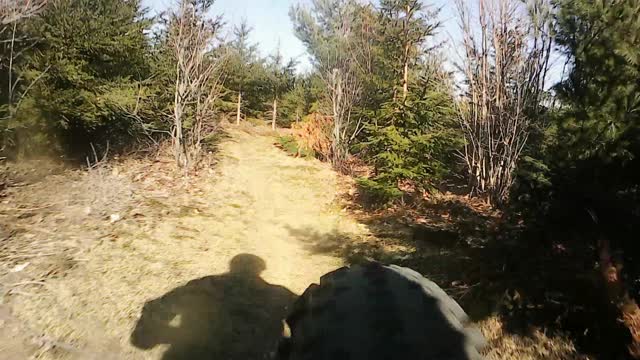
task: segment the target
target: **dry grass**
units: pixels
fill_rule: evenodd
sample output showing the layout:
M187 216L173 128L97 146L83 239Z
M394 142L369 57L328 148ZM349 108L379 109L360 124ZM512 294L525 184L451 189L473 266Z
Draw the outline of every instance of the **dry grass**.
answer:
M586 360L590 358L578 354L571 341L567 338L560 336L549 336L540 329L534 329L531 336L523 336L509 333L504 330L505 325L498 317L494 316L479 323L480 328L488 342L489 346L486 356L487 360L535 360L539 359L554 360Z
M100 167L87 172L67 170L56 174L46 176L46 181L38 181L40 177L35 177L31 180L26 179L21 186L8 188L0 207L0 222L7 233L0 246L1 275L14 274L8 277L18 280L25 277L30 281L38 281L47 278L61 275L83 257L81 253L91 246L91 239L99 237L105 233L98 225L109 220L111 214L119 214L130 205L132 190L131 183L105 167ZM24 271L11 271L18 268L24 267ZM16 290L8 288L9 292Z
M133 205L133 186L129 180L104 164L87 171L57 169L54 173L45 166L43 170L38 164L26 163L11 169L18 172L19 186L8 186L0 206L0 223L6 232L0 244L0 287L2 304L8 305L6 311L8 323L19 324L23 338L15 341L34 347L31 355L38 357L43 354L63 350L71 353L77 349L76 345L61 338L42 332L37 323L31 319L25 321L12 315L8 308L14 310L31 301L44 299L62 290L54 283L82 266L88 259L87 255L100 239L107 237L113 229L111 221ZM41 305L53 316L64 314L66 304L55 301ZM26 165L38 170L39 174L24 173L18 169Z
M353 183L348 178L336 175L328 164L291 157L274 147L272 130L250 126L230 126L229 137L220 143L214 167L203 167L185 177L175 173L173 160L163 151L152 157L111 162L91 172L66 170L38 178L42 180L6 189L0 205L0 281L3 293L0 314L0 358L67 359L159 359L166 355L170 345L159 345L146 351L130 344L130 337L145 303L172 292L193 279L228 273L230 260L240 253L254 254L266 262L264 280L298 294L323 274L343 264L345 258L330 250L347 245L393 255L400 261L421 248L392 240L400 233L379 219L378 224L394 236L379 235L372 224L364 224L363 217L348 214L358 211L336 200L337 189L349 192ZM480 324L490 343L488 359L578 359L569 340L534 330L532 338L507 333L498 318L489 318ZM240 335L229 339L228 348L250 347L261 339L257 336ZM242 312L231 320L247 328L252 313ZM226 299L238 307L251 294ZM441 212L442 222L456 215Z
M34 357L46 359L77 358L113 358L158 359L167 349L166 344L147 351L136 348L129 343L130 334L146 301L159 297L191 280L228 271L229 260L241 253L255 254L267 262L264 280L299 293L322 274L341 265L341 260L330 256L310 254L287 229L295 227L312 226L322 232L359 230L359 226L329 209L335 195L335 175L327 165L289 157L272 146L273 138L253 134L235 130L220 146L219 162L215 168L204 168L186 178L174 174L172 160L163 154L151 159L126 159L100 171L88 172L70 171L47 179L25 191L13 188L7 197L14 208L32 208L28 221L16 220L5 203L4 213L11 228L28 227L29 231L11 234L12 249L2 249L3 275L21 277L9 280L3 276L3 284L33 281L39 282L21 285L6 294L3 298L17 322L45 336L51 345L37 345L37 337L26 334L26 343L36 343ZM21 272L9 272L22 261L9 262L5 254L31 254L46 249L63 254L67 265L58 267L55 273L46 273L34 257ZM252 339L244 339L250 347Z
M278 129L274 130L269 126L260 125L256 122L242 121L239 126L233 125L233 129L238 130L251 135L266 136L276 136L283 132L289 131L286 129Z

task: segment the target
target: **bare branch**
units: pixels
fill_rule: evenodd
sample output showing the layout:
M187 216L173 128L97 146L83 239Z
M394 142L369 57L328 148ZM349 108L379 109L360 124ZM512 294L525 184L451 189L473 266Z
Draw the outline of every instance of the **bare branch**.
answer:
M514 179L513 175L528 138L532 118L539 113L549 61L551 40L546 21L532 13L527 17L522 16L524 6L533 4L532 10L547 5L547 0L529 0L524 3L510 0L478 0L477 20L480 26L472 23L471 12L464 0L457 0L460 25L463 35L464 58L460 66L465 78L465 93L459 111L460 122L466 141L464 152L469 178L473 191L486 197L492 204L500 204L507 200Z
M7 25L15 23L22 19L34 16L43 10L48 1L49 0L0 0L0 25Z
M222 70L225 57L215 57L210 54L220 23L218 19L210 20L205 19L204 10L188 0L181 0L179 8L172 16L169 42L176 62L175 74L174 107L172 116L173 126L171 133L174 150L174 155L178 166L186 170L197 163L200 154L205 123L209 123L213 121L215 111L214 104L222 92L223 75Z

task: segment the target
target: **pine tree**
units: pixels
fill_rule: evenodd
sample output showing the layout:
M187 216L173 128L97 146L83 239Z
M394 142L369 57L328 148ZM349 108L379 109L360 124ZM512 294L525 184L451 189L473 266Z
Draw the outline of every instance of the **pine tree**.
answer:
M582 159L594 156L630 157L629 148L630 134L638 133L640 102L640 21L637 15L640 11L640 1L634 0L627 1L619 0L575 1L562 0L557 2L558 10L558 27L557 42L564 50L566 55L572 62L571 70L567 79L558 86L558 92L567 110L561 124L561 143L566 144L566 157L573 159Z
M561 104L554 131L556 140L549 152L556 192L566 197L581 197L581 202L601 203L621 202L631 204L637 201L639 178L635 170L640 154L640 21L637 16L640 9L640 0L622 0L574 1L562 0L556 2L557 11L557 41L571 62L568 78L556 87ZM619 203L615 207L635 211ZM578 203L572 199L567 203Z
M433 36L439 24L434 20L438 12L428 12L420 0L381 0L378 11L380 20L379 29L380 36L379 41L387 59L392 63L388 65L393 71L396 79L396 83L402 90L402 100L406 99L409 90L410 72L417 62L423 50L426 40ZM394 93L394 97L398 95Z
M295 62L292 58L286 63L278 48L275 53L270 57L267 66L267 74L266 83L267 91L270 95L273 106L272 107L272 130L273 128L275 131L278 114L277 106L280 99L285 94L293 87L295 76Z
M455 152L461 145L460 133L456 126L455 109L452 95L446 91L447 85L435 76L424 75L412 88L407 98L401 101L390 101L382 105L375 122L368 125L366 129L367 138L360 146L365 148L375 169L375 175L367 185L392 195L402 181L410 181L420 190L434 191L439 183L451 172Z
M640 274L633 266L623 268L623 259L631 266L638 251L637 239L640 196L640 177L638 173L640 150L640 9L639 0L557 0L557 41L571 62L569 76L557 88L562 105L556 126L557 142L551 153L554 202L551 215L572 214L579 220L573 225L585 229L585 224L596 223L595 227L588 234L598 250L598 263L608 299L620 312L619 319L615 319L616 326L624 325L629 336L628 352L635 358L640 358L640 310L624 281L637 279ZM625 256L613 256L616 251Z
M229 46L231 51L228 62L229 63L228 70L227 88L237 94L236 109L236 124L239 124L242 117L242 112L243 96L247 97L247 92L251 91L252 76L256 76L256 67L260 65L257 58L257 45L249 43L249 39L252 29L244 19L239 25L234 27L233 31L234 37Z
M283 125L287 125L293 123L299 123L308 114L318 111L319 104L319 100L322 94L322 84L317 75L311 74L299 74L295 76L293 88L282 96L281 106L279 107Z
M133 125L130 115L135 109L139 98L140 82L149 76L148 56L149 42L145 34L150 29L151 21L146 18L139 0L60 0L50 3L40 17L33 19L27 30L32 37L40 39L36 51L31 52L30 64L24 75L29 78L40 78L31 92L31 97L39 110L52 124L53 128L61 132L66 143L73 150L81 150L91 142L98 142L123 140Z

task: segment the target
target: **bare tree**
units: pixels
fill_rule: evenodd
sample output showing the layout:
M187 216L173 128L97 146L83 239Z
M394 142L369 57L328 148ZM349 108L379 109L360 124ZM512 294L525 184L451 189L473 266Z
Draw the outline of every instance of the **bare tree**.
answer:
M331 152L329 159L336 170L345 171L344 166L349 154L350 145L363 127L359 118L354 115L354 108L361 99L363 84L361 76L362 72L371 68L373 54L366 45L372 43L371 39L365 39L369 32L359 29L357 23L366 14L362 10L364 6L353 0L312 0L313 12L300 6L292 8L291 14L297 35L306 46L313 59L316 68L325 85L327 105L326 113L332 115L333 127L330 135L331 141Z
M344 165L349 153L349 146L359 130L359 122L354 128L354 122L352 110L361 92L362 86L356 75L349 66L349 59L342 59L330 72L324 74L323 78L327 87L332 112L333 122L333 129L331 135L331 161L333 166L337 169L343 170Z
M529 135L530 125L539 112L549 61L552 40L548 30L548 20L541 11L547 4L547 0L532 0L525 2L510 0L478 0L477 23L472 20L471 12L463 0L457 0L463 38L464 54L461 69L465 77L465 90L460 108L460 121L466 141L464 152L470 183L474 193L487 197L490 203L498 205L506 201L514 179L513 175ZM525 15L528 8L530 17Z
M353 116L353 110L361 96L363 85L357 69L362 59L358 58L356 51L351 50L354 45L349 20L345 19L339 35L343 43L329 51L320 70L321 77L326 87L330 108L330 113L333 119L333 129L331 135L331 162L335 169L345 171L344 166L349 154L349 147L362 128L361 121Z
M0 25L3 27L1 31L4 31L4 26L14 24L20 20L26 18L36 15L44 8L48 1L46 0L0 0Z
M206 19L206 14L211 5L212 1L181 0L177 11L173 14L170 25L170 44L172 48L175 62L175 77L174 104L172 117L173 125L171 134L175 159L178 166L186 170L197 162L200 154L205 124L214 121L214 103L221 93L222 77L222 66L224 58L212 55L212 49L216 34L222 24L219 18L210 20Z

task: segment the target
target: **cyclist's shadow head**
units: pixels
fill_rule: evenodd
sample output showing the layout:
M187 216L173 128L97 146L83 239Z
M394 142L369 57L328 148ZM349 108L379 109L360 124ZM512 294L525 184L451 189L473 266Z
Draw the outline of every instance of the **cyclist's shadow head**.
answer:
M261 258L255 255L249 254L241 254L233 257L230 262L229 268L229 273L234 275L245 276L249 278L259 277L266 269L266 265L265 261Z
M257 256L249 254L242 254L234 257L230 262L230 269L227 273L209 276L193 280L145 304L140 317L131 336L131 343L138 348L148 350L160 344L168 344L170 348L164 353L163 360L185 359L213 359L217 358L250 359L263 359L265 355L274 349L283 331L282 321L286 315L286 307L293 302L296 296L284 287L267 283L260 275L267 268L264 260Z

